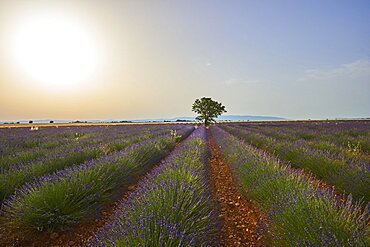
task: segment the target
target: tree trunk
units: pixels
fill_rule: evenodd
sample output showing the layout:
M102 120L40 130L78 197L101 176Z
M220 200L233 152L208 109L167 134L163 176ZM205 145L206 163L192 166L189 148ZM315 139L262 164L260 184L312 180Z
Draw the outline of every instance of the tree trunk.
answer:
M208 127L209 126L209 122L208 118L205 118L205 127Z

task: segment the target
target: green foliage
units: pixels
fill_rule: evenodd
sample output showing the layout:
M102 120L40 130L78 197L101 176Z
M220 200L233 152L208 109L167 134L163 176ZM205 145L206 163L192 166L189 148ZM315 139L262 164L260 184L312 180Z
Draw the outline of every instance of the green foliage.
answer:
M347 145L348 147L348 152L354 155L359 155L361 152L361 147L360 142L355 143L351 143L349 140Z
M177 142L180 141L182 136L179 134L178 134L176 130L171 130L170 134L171 138Z
M204 120L205 125L208 126L210 123L215 121L214 118L215 118L223 113L228 112L225 110L225 106L224 106L220 103L211 99L211 98L202 97L201 99L196 99L192 107L192 111L196 112L199 115L195 118L200 121Z

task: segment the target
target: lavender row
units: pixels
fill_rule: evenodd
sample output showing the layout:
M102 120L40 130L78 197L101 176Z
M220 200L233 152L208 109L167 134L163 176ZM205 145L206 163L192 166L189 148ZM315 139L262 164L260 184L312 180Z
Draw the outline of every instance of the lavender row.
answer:
M93 145L81 145L73 147L67 150L63 150L63 148L57 152L43 157L35 162L24 164L18 164L17 166L13 166L12 169L0 174L0 201L2 201L14 192L17 188L25 183L45 174L52 173L53 171L63 169L70 166L77 165L86 161L94 159L102 156L108 154L106 146L100 143ZM125 146L134 143L139 140L136 137L135 140L131 142L127 141L124 142ZM144 139L151 138L151 136L144 136L139 136ZM120 147L125 148L122 144Z
M337 125L331 125L332 129L324 129L317 127L314 129L308 129L305 123L296 123L294 128L288 127L290 126L286 123L284 124L269 124L254 126L256 125L242 125L241 129L259 133L271 137L279 141L290 142L297 142L304 143L305 146L315 149L324 151L343 159L353 162L370 162L369 150L370 140L370 125L366 128L361 129L361 131L350 126L348 126L349 130L338 129ZM367 121L361 124L361 127L366 126Z
M205 168L207 153L205 128L201 127L195 131L191 137L174 152L156 169L151 172L138 186L128 199L122 201L115 213L106 226L98 232L90 245L94 246L213 246L217 244L219 225L216 212L213 210L214 206L210 193Z
M330 143L330 145L345 151L354 146L359 147L362 152L366 154L370 154L370 121L318 121L314 122L284 122L251 124L253 123L245 124L237 124L243 128L247 128L252 131L256 131L278 139L286 139L293 141L301 139L318 143Z
M4 143L0 144L0 149L4 150L0 157L0 169L4 171L13 166L18 166L44 157L54 152L57 152L62 149L66 149L77 146L98 143L107 136L121 135L122 131L128 133L128 129L116 129L116 131L107 131L107 129L103 127L89 127L68 129L67 127L61 128L46 127L36 132L30 132L31 135L26 138L16 142L7 141ZM24 142L28 143L37 142L39 145L27 148L22 145L14 148L14 144L24 144ZM53 129L62 129L64 130L56 134L51 131ZM14 131L11 128L8 132Z
M49 161L53 162L71 153L81 152L88 149L98 149L105 154L119 150L131 143L136 141L140 141L141 136L148 135L153 135L157 133L173 130L170 126L159 126L161 125L153 126L138 125L134 126L116 129L113 125L112 128L104 127L98 135L94 133L95 138L89 138L74 140L67 145L62 145L57 148L31 160L26 161L22 160L16 163L0 163L0 173L9 173L15 170L19 170L26 166L32 165L36 163L46 163ZM181 128L184 126L178 125L174 128ZM33 154L33 150L28 152Z
M76 224L90 215L94 215L106 203L113 200L118 193L118 188L127 185L135 177L145 172L148 168L168 154L170 150L174 147L176 140L171 136L164 136L148 140L131 146L121 151L94 160L88 161L83 164L62 170L41 178L23 186L2 205L2 213L3 223L7 229L26 229L43 231L60 230ZM183 139L192 132L193 127L182 128L181 133Z
M165 126L141 125L133 125L129 126L95 126L74 128L75 131L65 128L67 130L56 135L50 134L42 144L50 145L53 142L53 147L49 146L45 147L45 145L32 148L24 149L20 148L17 151L13 150L12 153L7 155L3 153L0 157L0 170L4 171L13 166L18 166L40 159L54 152L57 152L63 149L74 148L81 145L96 144L106 141L110 141L114 138L125 137L129 135L133 135L144 132L146 130L152 130L161 129ZM0 146L1 149L9 149L12 143L8 143ZM50 132L47 131L41 135L45 135ZM50 127L49 127L49 129L55 129Z
M17 169L0 175L0 201L2 201L14 192L19 186L40 176L75 165L121 150L132 144L142 141L148 140L167 133L169 136L169 131L165 128L161 129L157 128L150 132L144 131L136 136L129 138L125 138L117 140L112 140L109 142L102 145L100 144L76 147L66 151L64 150L38 162L30 164L26 166L22 166Z
M44 148L46 149L61 145L62 143L67 142L74 139L83 137L88 136L92 133L97 135L102 128L103 127L91 126L87 127L42 127L36 131L32 131L28 128L22 128L0 129L0 155L6 155L27 150L30 150L38 148Z
M322 190L312 186L309 180L303 175L292 170L287 166L282 164L276 159L259 150L254 148L219 128L213 126L211 129L216 141L228 162L232 167L235 174L247 197L256 200L262 207L266 213L269 224L266 228L272 245L277 246L369 246L370 242L369 216L369 204L365 207L352 201L351 195L344 203L331 190Z
M0 159L0 173L6 173L12 170L20 169L22 167L32 163L40 162L65 150L74 150L80 147L96 144L101 142L101 139L97 138L92 139L76 140L72 140L68 143L64 143L52 149L45 149L37 148L30 150L17 152L12 155L2 156Z
M331 154L331 153L313 149L298 141L296 142L291 142L277 141L270 137L267 137L262 134L251 132L241 129L228 126L223 126L224 129L248 142L252 145L279 156L283 160L290 162L293 166L305 169L311 172L320 179L323 179L340 190L347 193L351 193L356 200L360 200L362 199L369 203L370 199L370 192L368 188L370 187L370 164L365 161L357 161L347 160L340 156Z
M269 146L274 145L277 143L284 143L284 145L289 145L291 142L301 147L310 152L316 152L328 157L329 158L335 160L340 160L346 163L350 167L356 168L366 166L370 167L370 156L365 154L361 152L361 150L354 147L349 147L345 149L337 146L332 143L328 142L307 140L303 139L293 139L288 136L282 137L282 131L276 132L263 128L257 130L253 130L250 128L235 128L235 125L224 125L223 129L233 129L237 131L241 130L245 134L249 135L249 139L254 142L256 146Z

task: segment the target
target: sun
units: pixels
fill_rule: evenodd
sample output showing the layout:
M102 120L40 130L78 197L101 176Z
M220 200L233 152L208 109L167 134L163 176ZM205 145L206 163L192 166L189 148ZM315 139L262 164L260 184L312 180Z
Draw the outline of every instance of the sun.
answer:
M21 20L14 29L12 42L11 53L20 73L25 75L34 82L47 89L63 90L72 89L83 86L92 77L98 66L99 56L97 46L93 36L89 33L87 28L73 18L59 14L52 14L46 13L28 17Z

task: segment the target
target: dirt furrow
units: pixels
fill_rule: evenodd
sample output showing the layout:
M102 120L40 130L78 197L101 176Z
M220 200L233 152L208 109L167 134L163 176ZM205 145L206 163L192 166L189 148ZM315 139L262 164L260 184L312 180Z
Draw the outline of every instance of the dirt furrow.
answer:
M264 238L261 229L260 223L265 221L264 216L255 203L244 198L240 192L240 190L233 178L230 168L223 157L214 141L210 131L208 131L208 142L211 155L209 163L209 167L212 193L219 203L219 215L222 225L220 240L220 246L264 246Z

